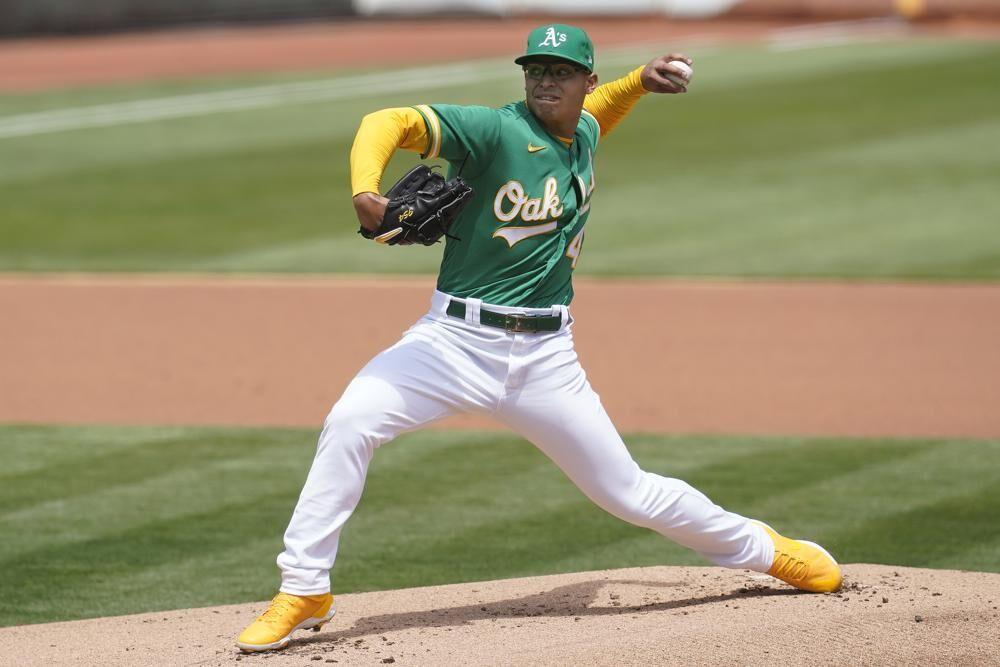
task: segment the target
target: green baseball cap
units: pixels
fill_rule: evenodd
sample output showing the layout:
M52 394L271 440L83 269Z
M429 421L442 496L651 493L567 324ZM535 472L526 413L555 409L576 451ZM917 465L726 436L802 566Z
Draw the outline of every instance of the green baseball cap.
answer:
M592 72L594 67L594 49L593 44L585 31L577 27L563 24L547 24L533 29L528 36L525 54L515 59L515 64L524 65L537 56L553 56L577 64Z

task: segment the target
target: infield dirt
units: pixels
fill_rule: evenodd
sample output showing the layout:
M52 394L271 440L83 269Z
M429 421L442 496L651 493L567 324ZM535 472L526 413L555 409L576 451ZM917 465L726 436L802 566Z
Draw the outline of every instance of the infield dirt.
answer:
M337 664L346 665L521 665L532 664L613 665L938 664L986 665L1000 662L1000 575L857 564L846 566L846 586L840 594L825 595L801 594L764 575L716 568L664 567L613 570L337 596L338 614L320 633L304 632L285 652L243 655L232 644L243 626L266 606L259 603L0 629L0 655L19 665L287 665Z
M1000 285L797 283L653 280L580 281L572 308L577 349L591 381L619 429L628 432L992 438L1000 435ZM428 308L433 278L379 279L301 277L246 278L149 276L0 277L0 311L12 315L0 320L0 422L284 426L318 427L349 381L373 355L395 342ZM442 427L497 428L495 423L478 416L443 421Z

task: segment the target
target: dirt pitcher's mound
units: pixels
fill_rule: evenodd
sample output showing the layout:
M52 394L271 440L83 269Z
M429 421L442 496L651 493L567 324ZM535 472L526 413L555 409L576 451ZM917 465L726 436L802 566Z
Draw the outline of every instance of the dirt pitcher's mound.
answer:
M0 629L0 656L5 664L199 665L340 663L349 665L542 664L936 664L996 664L1000 658L1000 574L956 572L875 565L849 565L844 592L833 595L801 594L764 575L713 568L636 568L338 596L338 615L321 633L301 632L291 647L280 653L243 655L232 646L236 635L265 605L260 603Z

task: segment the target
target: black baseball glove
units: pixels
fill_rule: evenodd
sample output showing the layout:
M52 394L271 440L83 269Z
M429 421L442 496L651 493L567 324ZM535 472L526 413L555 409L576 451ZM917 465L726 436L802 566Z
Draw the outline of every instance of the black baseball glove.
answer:
M388 202L382 222L378 229L373 231L361 227L358 232L367 239L372 239L379 243L390 245L418 243L427 246L437 243L443 235L448 235L447 231L474 192L460 176L446 181L443 176L422 164L413 168L396 183L385 195Z

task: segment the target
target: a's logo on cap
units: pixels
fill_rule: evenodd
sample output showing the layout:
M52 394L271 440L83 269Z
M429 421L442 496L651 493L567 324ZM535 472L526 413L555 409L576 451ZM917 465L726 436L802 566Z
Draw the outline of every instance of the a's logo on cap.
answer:
M558 48L561 44L565 42L567 37L565 33L557 33L554 27L550 26L546 31L545 38L538 46L540 47L550 45L555 48Z

